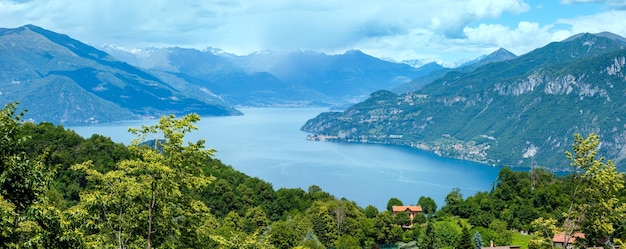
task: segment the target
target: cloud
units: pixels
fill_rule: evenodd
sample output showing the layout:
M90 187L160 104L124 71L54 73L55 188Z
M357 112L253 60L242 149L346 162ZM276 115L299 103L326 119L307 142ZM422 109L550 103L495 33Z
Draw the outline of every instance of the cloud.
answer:
M443 10L431 18L431 23L430 27L436 30L441 29L444 35L448 38L456 39L465 37L463 30L469 23L479 20L486 19L492 19L499 18L503 13L508 12L515 14L518 14L529 10L530 6L523 1L511 0L495 0L485 1L474 0L470 1L461 1L455 2L450 6L455 6L447 10Z
M218 1L178 1L156 0L148 2L137 0L85 1L79 0L48 0L14 1L0 0L3 15L0 19L5 24L21 25L26 22L61 31L75 31L95 41L155 43L174 43L183 42L192 45L214 42L246 47L306 47L314 49L333 48L342 44L347 46L369 38L405 34L414 29L429 28L448 37L458 38L463 36L463 29L468 23L485 18L497 18L505 12L518 13L528 10L528 5L520 0L484 0L412 1L392 0L384 2L369 0L322 1L314 0L291 1L283 0L245 1L226 0Z
M623 0L561 0L560 3L563 4L577 4L594 3L603 4L615 9L626 9L626 2Z
M570 25L573 33L584 33L582 32L597 33L606 31L621 35L626 34L626 22L621 21L626 19L626 10L611 10L609 11L603 12L592 15L576 17L576 18L563 19L559 19L558 22L559 23Z
M523 0L425 0L417 1L395 0L345 0L341 1L321 0L262 0L252 1L234 0L182 1L160 0L119 0L97 1L71 0L0 0L0 23L6 27L16 27L29 23L64 34L94 45L113 44L129 48L152 46L175 46L199 48L216 47L237 54L245 54L260 50L290 50L297 49L339 53L349 49L359 49L377 56L397 59L427 59L440 62L449 62L461 59L470 59L502 47L521 54L555 40L563 39L576 32L599 32L598 27L620 34L626 34L621 20L625 20L623 12L615 10L590 16L560 20L556 23L540 23L535 20L510 20L520 14L537 10ZM561 0L562 5L591 2L617 6L618 1L578 0ZM539 2L547 7L556 3Z
M555 31L551 30L553 26L549 25L540 26L538 23L522 21L518 23L517 27L512 28L498 24L482 24L475 28L465 28L464 32L468 35L468 40L478 44L490 44L494 46L506 48L519 55L526 53L536 48L543 46L549 42L562 40L572 35L572 33L566 30L559 30Z

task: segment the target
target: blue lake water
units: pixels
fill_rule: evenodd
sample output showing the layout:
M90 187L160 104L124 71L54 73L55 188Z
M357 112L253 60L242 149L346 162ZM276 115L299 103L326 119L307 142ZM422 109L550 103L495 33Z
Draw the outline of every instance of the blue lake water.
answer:
M244 173L270 182L276 188L301 188L305 190L312 185L318 185L324 190L339 198L344 197L363 207L371 204L383 210L390 198L395 197L401 199L405 205L415 204L420 196L430 196L436 201L439 207L443 206L445 196L454 188L459 187L465 198L479 191L489 191L496 179L500 168L469 162L438 157L431 153L403 147L383 145L336 143L306 141L307 133L300 131L300 127L309 119L326 110L322 108L249 108L240 110L246 115L229 117L203 117L197 125L199 129L186 136L190 140L205 139L207 147L217 149L216 157L225 163ZM134 136L126 131L130 127L139 127L143 124L155 124L156 120L106 123L90 126L78 126L66 127L87 138L95 133L111 137L114 141L128 144Z

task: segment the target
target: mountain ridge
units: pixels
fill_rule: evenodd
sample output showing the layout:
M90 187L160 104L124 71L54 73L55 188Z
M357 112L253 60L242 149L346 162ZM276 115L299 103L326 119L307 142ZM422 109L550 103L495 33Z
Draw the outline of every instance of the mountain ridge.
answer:
M367 100L348 108L345 112L326 113L308 121L301 129L317 134L309 139L394 144L409 146L433 152L442 156L475 161L490 164L529 167L532 159L537 163L558 170L565 169L568 165L562 157L567 145L572 143L574 133L599 133L603 144L602 153L615 159L616 164L623 170L626 166L626 151L621 150L626 144L626 133L620 128L624 126L618 114L626 108L626 103L621 96L626 95L624 71L626 48L623 43L604 37L589 35L583 35L574 40L549 44L514 59L485 65L469 72L451 72L415 92L400 94L384 91L376 92Z
M371 92L380 89L389 89L399 84L409 81L415 77L432 71L431 67L419 69L400 63L392 63L366 54L359 50L349 50L342 54L331 55L312 51L298 51L284 52L264 51L241 56L220 52L214 54L215 49L202 50L175 48L162 48L150 51L159 51L152 54L130 56L130 53L125 53L112 49L106 50L125 58L128 62L147 69L179 75L185 74L190 81L197 85L211 89L231 103L246 106L271 106L273 101L275 105L304 106L330 106L356 102L363 99ZM184 58L191 67L180 67L185 63L175 58ZM233 84L234 79L244 86L253 87L247 92L248 88ZM188 51L188 56L180 56L181 51Z
M148 118L166 114L180 114L195 112L204 115L231 115L240 113L217 98L211 97L201 100L189 97L153 75L114 58L105 52L80 42L66 35L59 34L33 25L27 25L14 29L4 29L0 35L0 100L7 102L17 101L22 103L21 107L29 110L26 118L39 122L44 121L67 124L79 124L105 122L129 119ZM34 105L42 100L46 100L48 105ZM67 90L59 92L58 88Z

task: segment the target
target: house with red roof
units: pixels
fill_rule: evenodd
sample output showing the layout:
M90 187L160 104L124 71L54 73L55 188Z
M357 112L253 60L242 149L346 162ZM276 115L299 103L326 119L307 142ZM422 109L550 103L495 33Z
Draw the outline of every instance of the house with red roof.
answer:
M393 206L392 209L393 215L404 212L409 214L410 220L410 226L413 226L413 220L416 214L422 213L422 207L419 205L415 206Z
M567 236L567 248L572 248L578 239L583 240L585 239L585 235L583 233L577 232L576 232L572 235L566 235L565 233L561 232L562 233L558 233L554 234L552 241L554 246L557 247L564 248L566 239Z

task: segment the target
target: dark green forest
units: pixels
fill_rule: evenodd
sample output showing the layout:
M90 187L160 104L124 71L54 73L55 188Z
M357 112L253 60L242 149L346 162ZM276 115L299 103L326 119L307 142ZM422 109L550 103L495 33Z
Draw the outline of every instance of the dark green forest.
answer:
M503 167L491 190L464 197L460 189L451 189L441 208L429 196L416 196L414 200L399 200L391 195L385 211L370 205L362 208L352 201L338 198L314 185L305 190L281 188L276 190L270 183L244 174L215 158L213 149L206 148L203 140L187 142L184 135L194 130L200 116L193 114L178 118L171 115L162 117L156 125L129 129L137 138L128 146L99 135L84 138L72 131L49 123L34 124L23 120L17 103L8 103L0 113L0 248L349 248L478 248L482 246L521 244L522 248L552 248L551 238L556 232L571 236L576 232L584 232L585 238L576 241L576 246L591 245L605 246L620 245L626 238L624 174L617 171L613 162L598 155L599 139L597 135L573 135L576 141L564 156L570 161L571 173L565 176L557 176L538 167L524 172ZM413 227L407 213L392 215L391 206L404 205L422 205L424 212L413 219Z

